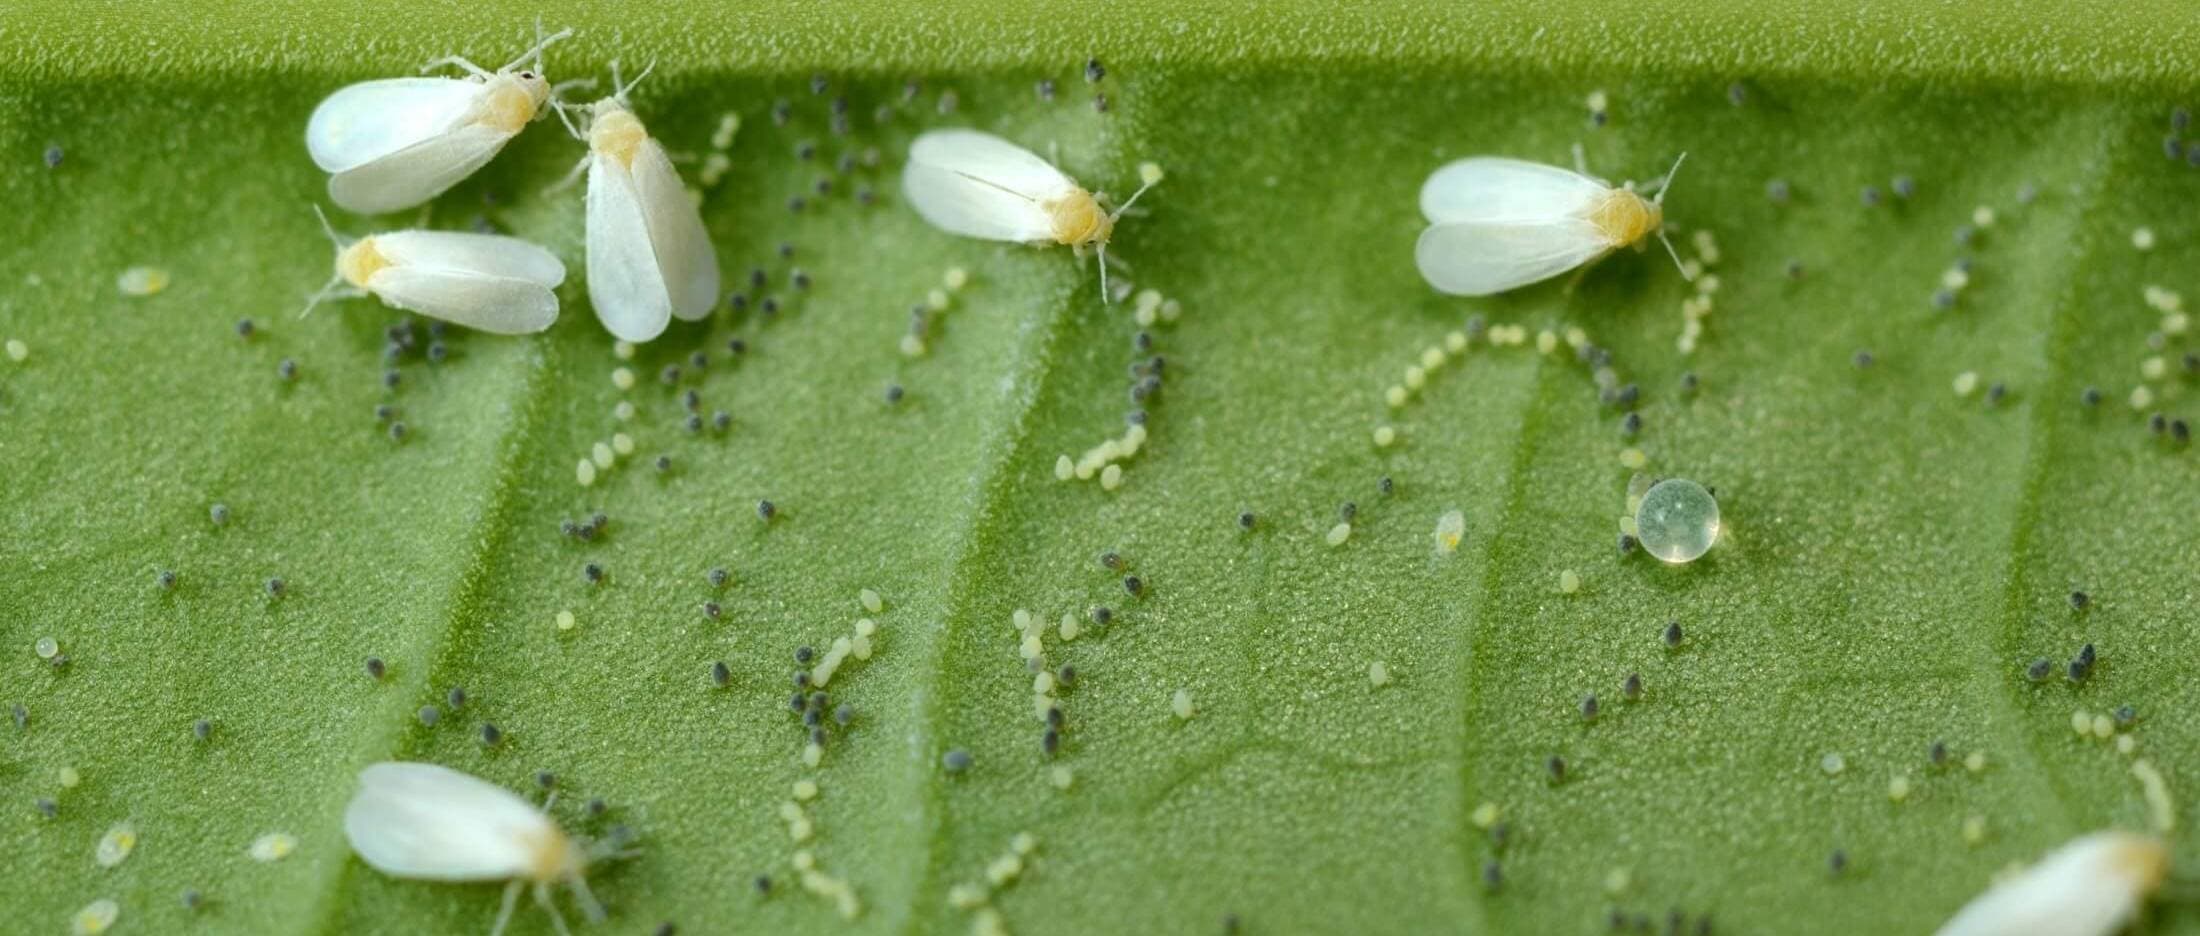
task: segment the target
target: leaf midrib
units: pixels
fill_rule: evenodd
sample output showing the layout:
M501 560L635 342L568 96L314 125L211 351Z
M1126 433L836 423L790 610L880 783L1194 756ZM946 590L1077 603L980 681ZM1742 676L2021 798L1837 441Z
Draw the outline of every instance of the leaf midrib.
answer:
M528 464L529 445L546 412L557 364L553 342L526 338L529 347L514 357L512 366L522 371L509 425L493 442L496 453L489 472L490 488L487 501L469 527L471 545L445 600L441 602L435 625L416 658L419 664L399 671L382 704L385 719L378 728L361 727L365 740L356 748L356 764L404 759L424 730L415 714L421 704L442 705L435 687L450 682L449 673L456 669L464 636L458 633L474 615L515 525L508 519L521 492L520 480ZM339 860L330 862L302 920L312 922L300 932L341 933L343 882L362 866L351 858L346 840ZM331 819L331 826L340 825L340 816Z

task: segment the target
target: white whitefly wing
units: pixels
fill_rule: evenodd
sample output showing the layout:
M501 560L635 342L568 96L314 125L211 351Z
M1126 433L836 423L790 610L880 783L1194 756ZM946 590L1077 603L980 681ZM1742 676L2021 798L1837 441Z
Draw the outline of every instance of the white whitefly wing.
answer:
M493 334L519 335L543 331L557 320L558 300L551 290L534 281L447 270L389 267L372 274L366 288L391 306Z
M1548 165L1500 157L1473 157L1448 163L1431 174L1420 191L1420 205L1425 217L1433 223L1473 221L1494 222L1531 222L1583 215L1611 191L1601 182L1572 171Z
M642 211L657 266L670 302L671 313L685 320L698 320L709 316L718 302L720 274L716 256L694 200L690 198L675 169L656 139L650 138L640 142L630 168L632 192Z
M400 150L332 175L327 186L331 199L346 210L361 214L378 214L402 210L426 202L471 175L493 158L514 135L484 124L468 124L428 138Z
M491 333L524 334L542 331L555 322L559 306L553 289L564 279L564 266L551 252L521 239L501 235L442 231L402 231L373 236L373 246L390 263L370 276L365 287L391 305Z
M1416 261L1422 275L1436 289L1447 294L1471 296L1491 295L1549 278L1600 257L1612 247L1597 226L1580 218L1552 218L1533 223L1471 222L1436 223L1425 229L1416 244Z
M2160 842L2126 833L2102 831L2075 839L2016 876L1995 885L1970 902L1937 931L1937 936L2107 936L2120 930L2134 916L2143 897L2158 884L2168 861Z
M428 763L384 762L367 766L359 776L360 787L346 809L344 825L352 847L366 863L384 873L407 878L459 881L511 879L532 872L540 847L565 835L551 819L508 790L462 772Z
M452 231L409 230L375 235L372 240L376 251L396 266L421 269L444 270L526 280L550 289L562 284L566 273L562 262L548 250L520 238L503 235Z
M650 237L650 229L631 175L612 159L599 155L591 157L586 205L587 276L589 294L600 322L618 339L637 343L652 340L664 331L671 314L671 296Z
M310 155L324 172L342 172L404 149L447 131L469 111L485 86L482 82L450 78L414 77L361 82L341 88L319 103L309 119L306 140Z
M923 133L912 144L903 175L904 194L913 208L931 224L949 232L984 239L1021 242L1052 241L1052 219L1040 203L1074 192L1077 183L1037 155L1000 137L974 130L940 130Z

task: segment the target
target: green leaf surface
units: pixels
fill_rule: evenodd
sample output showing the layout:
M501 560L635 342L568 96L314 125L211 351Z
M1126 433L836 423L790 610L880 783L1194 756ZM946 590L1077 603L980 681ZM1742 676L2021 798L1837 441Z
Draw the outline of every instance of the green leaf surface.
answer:
M977 919L950 899L1028 832L1039 845L990 905L1020 932L1586 932L1621 914L1710 916L1720 932L1928 932L2003 869L2086 831L2154 823L2130 764L2154 763L2181 807L2200 770L2192 545L2200 466L2146 417L2195 418L2187 336L2167 335L2143 288L2200 291L2200 171L2162 156L2171 107L2194 102L2196 21L2181 6L2067 3L2002 10L1762 4L1284 6L1209 4L544 7L545 24L581 32L548 58L554 80L655 60L635 108L669 149L703 155L723 113L743 122L703 212L745 310L674 330L621 362L586 302L580 191L545 192L583 151L548 121L420 215L334 219L341 231L488 225L545 243L572 266L560 323L537 338L448 333L444 359L382 351L397 313L362 299L295 313L329 270L301 128L322 95L454 51L493 66L525 45L534 9L171 4L141 9L35 2L0 14L0 337L29 349L0 373L0 700L28 718L0 728L0 931L55 932L98 897L121 905L116 932L480 932L496 914L497 887L389 879L353 858L340 819L362 765L429 759L538 797L537 771L556 774L558 819L588 838L631 827L640 854L593 869L611 932L957 932ZM1490 152L1566 165L1572 143L1602 175L1651 180L1687 151L1666 211L1683 254L1715 235L1719 286L1697 350L1677 351L1688 285L1658 248L1617 254L1582 277L1475 302L1435 295L1412 265L1420 182L1447 159ZM1054 463L1122 432L1137 350L1133 306L1100 304L1090 257L946 237L901 203L899 161L921 128L981 126L1050 153L1089 187L1126 194L1149 159L1169 174L1116 231L1123 276L1178 301L1183 317L1150 330L1168 376L1120 489L1054 479ZM1648 468L1715 486L1727 527L1709 556L1676 568L1614 550L1635 445ZM865 588L884 596L875 651L828 686L855 715L805 767L793 654L851 633ZM1077 670L1061 753L1045 757L1013 613L1085 619L1100 605L1113 619L1045 652ZM1585 363L1533 339L1577 326L1641 392L1641 436L1624 440ZM1472 342L1394 409L1383 393L1470 317L1527 328L1526 347ZM948 267L970 273L913 358L897 346ZM797 848L861 898L852 923L796 882ZM2072 734L2071 715L2127 706L2134 752ZM2102 661L2085 683L2023 677L2091 641ZM583 488L575 464L619 432L636 448ZM127 820L140 841L119 867L93 863L100 835ZM780 810L806 778L814 837L797 845ZM115 278L141 264L173 276L156 296L123 296ZM1951 311L1931 303L1945 270L1968 258L1970 282ZM263 864L247 849L271 831L296 836L296 853ZM2163 904L2143 926L2200 933L2191 908ZM1468 518L1457 553L1432 548L1439 514ZM559 531L600 510L610 523L592 542ZM1348 542L1324 541L1345 501L1358 507ZM1487 802L1508 826L1502 844L1474 820ZM511 932L550 932L546 916L524 907ZM2189 861L2196 844L2184 823L2165 837Z

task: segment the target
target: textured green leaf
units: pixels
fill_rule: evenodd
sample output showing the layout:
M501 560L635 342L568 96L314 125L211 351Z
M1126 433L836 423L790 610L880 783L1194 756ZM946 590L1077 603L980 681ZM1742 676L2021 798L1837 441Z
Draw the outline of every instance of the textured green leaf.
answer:
M353 300L294 315L330 260L310 210L324 185L299 143L306 113L330 89L456 51L492 63L523 45L534 10L181 4L130 10L38 2L0 12L0 203L18 223L0 249L0 332L31 351L0 374L0 700L29 714L0 744L0 930L53 933L96 897L121 904L120 932L478 932L492 921L496 888L390 880L352 858L339 819L359 767L384 758L436 760L535 796L534 772L556 773L560 821L590 837L627 824L642 853L591 875L616 932L835 932L848 924L796 884L782 807L797 779L819 784L809 851L863 900L856 929L939 933L973 925L948 897L1029 831L1040 845L994 906L1017 932L1258 932L1593 932L1610 913L1711 915L1720 931L1925 932L2007 866L2090 829L2150 825L2131 757L2158 765L2181 804L2194 782L2193 452L2146 430L2148 413L2194 418L2185 336L2151 350L2144 286L2196 291L2198 170L2162 158L2170 108L2193 101L2195 20L2181 6L2066 3L2006 9L1671 4L1293 7L1119 3L1084 10L955 5L542 10L582 34L549 58L553 78L656 60L636 109L671 149L703 153L722 113L742 115L732 171L703 203L731 280L764 270L777 315L727 313L641 349L631 392L584 298L579 193L544 193L581 153L553 124L534 128L425 217L430 226L495 225L545 242L574 265L562 321L536 339L452 334L441 364L409 353L383 388L385 308ZM1418 185L1443 160L1484 151L1562 163L1576 141L1600 173L1647 180L1690 153L1666 206L1680 245L1714 231L1721 285L1699 350L1677 353L1686 285L1659 250L1620 254L1582 278L1475 303L1432 294L1411 265ZM898 158L921 127L974 124L1049 149L1086 185L1125 193L1144 159L1170 172L1115 241L1130 278L1182 302L1182 321L1153 330L1169 376L1121 490L1054 480L1053 464L1122 430L1136 328L1129 306L1102 307L1089 259L941 236L899 202ZM1641 390L1648 469L1717 487L1728 536L1704 561L1673 569L1613 550L1627 482L1618 417L1573 355L1475 344L1396 411L1382 393L1471 315L1536 331L1579 326ZM811 770L787 699L796 651L850 632L865 587L885 596L876 653L829 686L859 713ZM1062 755L1044 758L1011 614L1081 615L1104 604L1114 621L1047 653L1078 668ZM897 351L910 308L958 264L972 275L914 360ZM2135 755L2072 735L2071 714L2129 705ZM2085 684L2022 677L2092 641L2102 664ZM618 431L638 450L584 490L574 464ZM100 834L128 819L141 841L118 868L91 862ZM136 264L173 274L158 296L123 297L114 278ZM1468 518L1459 552L1433 553L1436 516L1455 507ZM1954 311L1929 300L1958 258L1975 264ZM282 862L253 862L250 843L279 830L300 843ZM2141 411L2125 402L2153 354L2169 367ZM429 728L415 714L457 685L469 701ZM734 424L690 434L681 392ZM1149 586L1137 599L1096 558L1112 550ZM1110 66L1100 115L1080 68L1095 53ZM599 509L610 527L586 544L558 529ZM2148 926L2200 931L2191 909L2166 905ZM1323 543L1343 501L1359 507L1348 543ZM1472 817L1488 802L1510 826L1502 847ZM1964 247L1953 236L1981 205L1996 217ZM875 147L880 164L840 174L834 160ZM1612 119L1592 128L1582 100L1601 88ZM846 95L852 133L830 132L830 101ZM69 658L56 668L30 651L49 635Z

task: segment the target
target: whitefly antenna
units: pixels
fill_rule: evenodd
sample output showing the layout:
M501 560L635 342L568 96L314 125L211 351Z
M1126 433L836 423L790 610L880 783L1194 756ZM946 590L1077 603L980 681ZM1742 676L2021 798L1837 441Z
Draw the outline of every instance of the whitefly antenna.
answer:
M312 209L325 235L339 251L349 246L350 242L335 231L318 204L312 204Z
M1147 191L1154 186L1155 182L1146 182L1137 189L1131 197L1127 199L1110 213L1111 221L1118 219Z
M1658 232L1659 239L1685 280L1693 282L1694 278L1679 257L1677 251L1667 237L1663 228L1661 213L1661 222ZM1679 168L1687 155L1684 151L1677 159L1664 178L1660 181L1658 189L1652 200L1653 204L1662 205L1662 199L1668 190Z
M555 83L551 86L549 94L553 101L561 99L568 92L575 89L594 89L599 82L593 76L575 78Z
M546 36L542 35L542 27L538 17L535 27L537 36L536 44L504 67L499 71L508 72L530 62L538 73L541 69L543 52L551 45L571 37L573 31L570 27Z
M1142 165L1140 169L1142 184L1131 196L1109 213L1110 225L1121 218L1139 198L1161 180L1162 176L1157 166L1148 163ZM1099 260L1104 303L1112 304L1114 297L1108 288L1106 243L1102 243L1097 250Z
M1693 282L1694 278L1679 257L1676 250L1667 237L1661 225L1658 235L1659 241L1663 244L1685 281Z
M630 82L621 83L618 76L619 68L619 62L615 59L609 64L612 72L614 90L612 96L622 104L629 104L628 95L635 87L653 71L657 63L653 62L648 66Z
M306 305L299 314L300 319L305 318L322 301L334 292L342 281L341 273L333 273L329 279L318 289L310 295ZM351 244L336 232L318 205L314 204L312 208L324 232L339 254Z
M1683 152L1677 157L1675 162L1666 175L1660 182L1658 189L1653 198L1653 203L1662 205L1662 199L1672 182L1687 154Z

